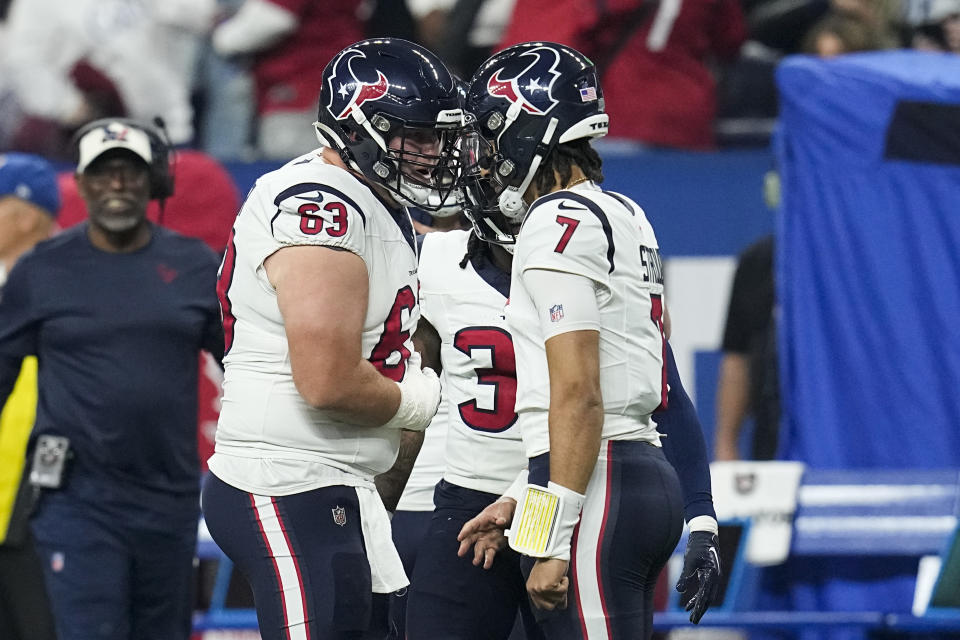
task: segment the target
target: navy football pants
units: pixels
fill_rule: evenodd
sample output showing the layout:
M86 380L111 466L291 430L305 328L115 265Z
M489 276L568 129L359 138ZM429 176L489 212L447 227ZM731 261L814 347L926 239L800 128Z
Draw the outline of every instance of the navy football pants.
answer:
M548 612L533 608L549 640L634 640L650 638L652 632L654 591L659 574L677 545L683 526L683 501L678 477L659 447L640 441L606 441L601 444L599 457L588 487L580 522L574 532L569 573L571 580L567 609ZM549 453L530 459L529 483L545 486L549 479ZM524 571L528 574L534 559L524 557Z
M214 540L251 584L262 640L308 640L361 638L370 623L372 600L371 573L364 547L356 488L338 485L287 496L274 497L254 495L226 484L211 473L204 482L202 502L206 524Z
M195 514L181 523L170 522L165 530L134 527L129 514L105 512L61 492L51 492L43 496L41 505L31 524L44 573L59 640L186 640L190 637L197 526L195 506L186 512Z
M508 548L499 552L490 570L472 565L473 552L458 558L458 535L463 525L499 497L493 494L467 489L442 480L437 486L434 497L436 507L416 562L407 610L407 640L506 640L514 627L519 608L527 629L534 626L519 561L520 556ZM527 631L527 638L540 638L539 630Z
M412 578L419 552L423 545L433 513L432 511L396 511L391 522L394 543L401 558L406 576ZM410 589L405 589L389 595L388 633L385 637L390 640L402 640L406 638L406 610L410 593Z

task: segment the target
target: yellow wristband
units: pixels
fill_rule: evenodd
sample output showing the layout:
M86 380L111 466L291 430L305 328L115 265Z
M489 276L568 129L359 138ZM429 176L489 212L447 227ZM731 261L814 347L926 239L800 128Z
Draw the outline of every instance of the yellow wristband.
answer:
M511 530L507 532L509 546L520 553L533 557L569 559L572 534L578 521L583 502L584 496L552 482L546 487L528 484L518 504Z

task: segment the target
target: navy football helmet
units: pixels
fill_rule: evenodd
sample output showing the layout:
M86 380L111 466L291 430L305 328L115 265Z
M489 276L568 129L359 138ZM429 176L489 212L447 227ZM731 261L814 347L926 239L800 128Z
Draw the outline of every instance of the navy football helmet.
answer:
M464 107L474 124L458 143L463 166L460 180L465 210L480 238L486 241L511 246L527 209L523 196L542 162L557 145L583 138L596 138L606 134L609 122L595 65L582 54L567 46L549 42L527 42L510 47L493 56L479 68L471 80Z
M429 211L445 205L455 186L453 143L463 124L463 114L454 77L438 57L423 47L402 39L388 38L364 40L348 47L336 55L324 69L316 133L321 143L337 150L346 164L407 202Z

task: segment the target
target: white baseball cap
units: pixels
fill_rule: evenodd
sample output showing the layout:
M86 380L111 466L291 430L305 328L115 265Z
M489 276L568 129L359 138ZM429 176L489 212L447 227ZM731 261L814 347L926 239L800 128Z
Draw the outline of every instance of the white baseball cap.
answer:
M145 161L148 165L152 163L152 153L149 135L142 130L123 122L117 121L109 121L83 134L78 143L79 153L77 172L82 173L95 160L105 152L114 149L125 149L132 152Z

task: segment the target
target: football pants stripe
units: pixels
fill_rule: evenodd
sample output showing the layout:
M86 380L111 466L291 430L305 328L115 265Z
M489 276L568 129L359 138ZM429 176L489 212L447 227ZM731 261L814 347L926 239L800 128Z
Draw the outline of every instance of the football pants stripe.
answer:
M584 638L588 640L608 640L611 636L607 618L607 605L600 580L602 569L602 552L609 508L610 490L609 460L601 454L598 458L589 487L579 525L576 547L573 551L575 559L572 569L575 576L574 584Z
M306 618L306 596L302 581L301 573L273 497L250 494L252 504L255 510L258 524L276 573L284 614L284 621L288 640L310 640L309 630Z

